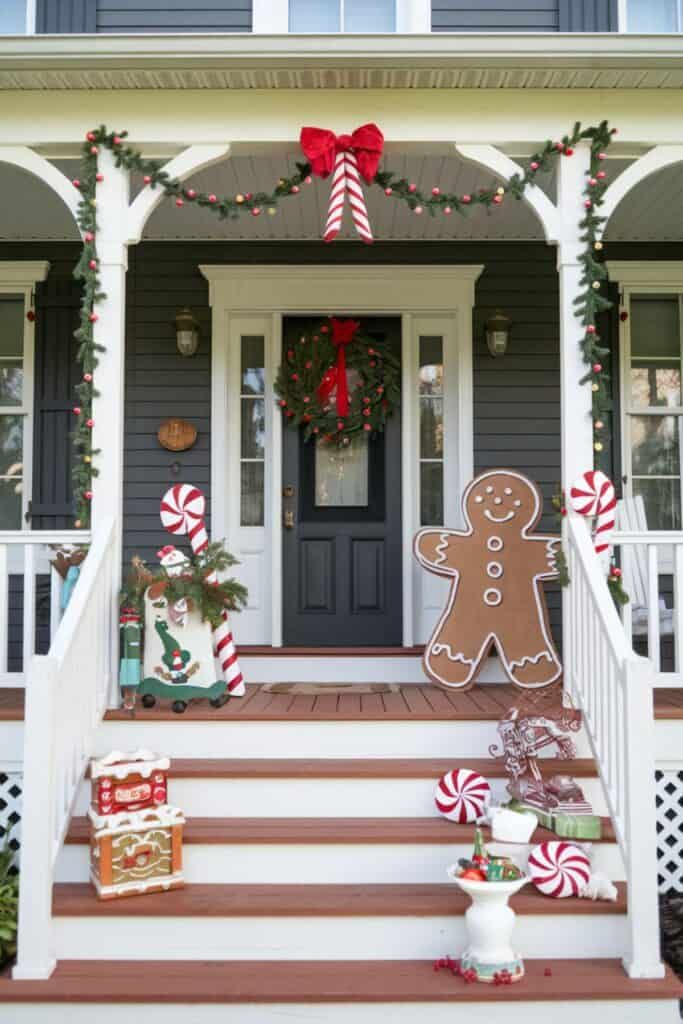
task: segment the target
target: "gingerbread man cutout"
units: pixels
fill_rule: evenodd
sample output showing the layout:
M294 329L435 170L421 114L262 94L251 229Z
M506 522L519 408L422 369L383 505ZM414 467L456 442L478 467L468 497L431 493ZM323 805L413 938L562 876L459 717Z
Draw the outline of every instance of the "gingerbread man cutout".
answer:
M465 689L473 684L494 642L509 680L523 689L534 689L549 685L560 677L562 669L551 635L542 581L558 578L557 551L561 538L531 533L541 516L542 498L536 486L522 474L509 470L490 470L473 479L463 494L463 511L467 530L428 528L419 531L414 540L415 556L427 570L452 579L448 602L425 649L424 668L431 679L446 688Z

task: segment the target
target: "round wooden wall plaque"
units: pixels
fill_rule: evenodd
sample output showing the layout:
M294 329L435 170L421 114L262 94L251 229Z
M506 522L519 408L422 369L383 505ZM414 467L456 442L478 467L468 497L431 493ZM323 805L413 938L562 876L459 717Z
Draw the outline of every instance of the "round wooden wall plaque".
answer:
M179 418L171 418L162 423L158 431L158 439L161 446L168 450L176 452L188 450L195 444L197 437L197 429L189 422Z

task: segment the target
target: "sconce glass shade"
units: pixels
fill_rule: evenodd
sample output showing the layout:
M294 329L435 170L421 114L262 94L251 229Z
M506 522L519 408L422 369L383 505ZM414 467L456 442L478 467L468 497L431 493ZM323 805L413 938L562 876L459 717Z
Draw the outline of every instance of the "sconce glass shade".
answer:
M486 321L485 328L487 346L491 356L496 357L505 354L508 345L510 329L512 325L512 320L500 312L497 312Z
M177 348L182 357L190 357L196 354L199 343L200 335L198 322L192 313L189 308L183 308L177 314L175 318L175 324Z

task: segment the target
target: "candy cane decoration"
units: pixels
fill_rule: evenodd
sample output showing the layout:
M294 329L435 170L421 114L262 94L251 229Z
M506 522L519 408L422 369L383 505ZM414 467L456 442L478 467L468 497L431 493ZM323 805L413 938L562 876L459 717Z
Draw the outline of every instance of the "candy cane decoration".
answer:
M209 542L204 520L205 510L205 497L199 489L191 485L177 484L168 490L162 499L160 513L162 524L172 534L187 534L194 554L198 556L206 550ZM237 697L244 696L246 691L229 622L227 609L223 609L221 624L213 630L215 656L219 659L229 694ZM218 585L217 573L213 572L206 577L210 584Z
M616 494L614 486L608 477L601 470L590 470L581 475L575 482L570 491L571 507L580 515L597 518L593 539L595 554L600 554L609 550L615 525Z
M353 222L359 236L367 243L373 243L373 237L369 222L356 156L350 151L336 153L332 184L328 207L328 215L323 238L327 242L331 242L339 233L342 224L345 196L348 192Z

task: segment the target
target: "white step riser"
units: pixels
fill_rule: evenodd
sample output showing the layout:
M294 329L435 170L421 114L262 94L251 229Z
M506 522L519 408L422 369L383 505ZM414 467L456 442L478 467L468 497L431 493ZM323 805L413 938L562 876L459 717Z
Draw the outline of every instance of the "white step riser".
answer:
M318 654L312 656L278 655L250 655L243 650L240 654L240 664L247 683L305 682L354 684L375 683L405 684L410 683L424 684L428 681L419 656L402 655L396 656L322 656ZM499 658L488 658L478 680L483 683L506 683ZM235 637L239 650L239 636Z
M449 954L457 956L467 943L464 916L435 917L256 917L234 918L197 917L129 918L69 917L56 919L56 954L59 959L85 959L144 960L150 957L166 960L390 960L432 959ZM565 958L622 957L627 949L626 915L583 916L523 915L517 918L513 944L528 958Z
M321 1004L303 1003L218 1005L174 1004L19 1004L7 1006L8 1019L14 1024L118 1024L124 1021L148 1024L282 1024L351 1024L453 1024L457 1020L466 1020L468 1024L563 1024L576 1024L577 1020L592 1024L675 1024L680 1021L677 1000L643 1000L611 1001L540 1002L469 1002L465 1005L449 1002ZM463 984L454 978L454 985Z
M15 722L0 722L0 762L3 770L17 770L23 761L23 744L24 724L20 721Z
M169 783L169 801L182 808L188 817L439 817L434 801L435 781L427 779L339 779L325 780L275 779L251 780L241 779L171 779ZM607 814L598 779L580 780L587 799L592 803L595 813ZM492 800L496 803L509 799L503 779L491 779ZM85 814L90 798L90 785L85 783L80 791L76 814Z
M113 749L128 750L143 747L153 750L161 749L171 757L239 758L378 757L488 757L490 745L500 745L495 721L345 722L305 722L193 721L178 715L178 720L160 722L144 718L142 713L136 721L104 721L97 735L96 752L103 754ZM583 730L577 737L577 757L591 756Z
M306 845L272 844L237 845L225 844L193 844L183 847L184 875L188 882L205 883L297 884L390 883L438 883L446 881L446 868L461 858L472 854L471 844L438 845L424 844L405 845L391 844ZM84 844L66 846L59 855L56 881L83 881L88 878L89 847ZM625 879L622 861L616 843L594 844L592 858L593 867L604 872L615 881Z

